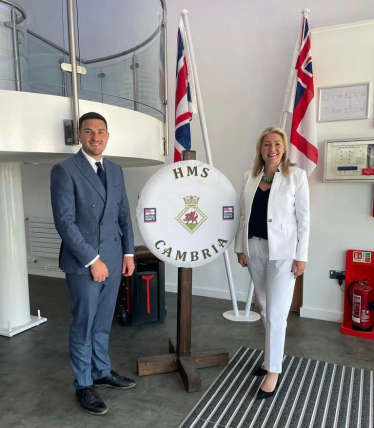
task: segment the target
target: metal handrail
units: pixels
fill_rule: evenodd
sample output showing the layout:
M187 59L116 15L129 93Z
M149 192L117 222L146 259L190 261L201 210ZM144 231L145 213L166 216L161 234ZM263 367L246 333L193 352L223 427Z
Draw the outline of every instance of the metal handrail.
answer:
M115 59L130 54L139 49L145 46L157 36L160 30L160 25L145 41L134 47L119 53L108 56L90 60L85 60L80 57L76 56L77 60L78 60L83 64L89 64L106 61L111 59ZM52 42L35 32L31 30L27 29L27 33L40 40L63 53L70 56L70 52L64 48Z
M80 59L81 62L85 64L89 64L99 62L101 62L113 59L120 57L125 56L138 50L145 46L149 43L155 38L156 38L160 31L161 26L158 26L154 32L144 41L138 45L134 47L119 53L95 59L82 61L84 60Z
M22 21L26 20L27 16L25 11L22 7L15 3L9 0L0 0L0 3L3 3L11 6L16 9L21 13L21 18L23 19L19 19L18 18L17 23L23 22Z

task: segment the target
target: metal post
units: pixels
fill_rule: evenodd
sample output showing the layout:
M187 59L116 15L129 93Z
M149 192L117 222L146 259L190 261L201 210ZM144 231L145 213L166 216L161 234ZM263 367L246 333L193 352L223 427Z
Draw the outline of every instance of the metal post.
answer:
M213 165L208 134L205 117L203 105L200 88L193 47L188 18L188 10L182 10L181 14L186 31L187 39L190 52L192 66L196 92L196 97L202 133L206 156L208 164Z
M135 51L134 51L132 59L132 64L130 67L133 72L133 89L134 107L134 111L139 111L139 107L138 90L138 82L137 69L139 65L136 61L136 55Z
M250 311L250 309L252 302L254 289L254 285L252 280L251 280L248 292L247 300L245 310L244 312L245 316L248 316Z
M252 311L252 313L250 310L252 302L254 289L254 284L252 280L251 280L248 292L248 295L246 305L244 312L244 316L246 320L251 321L256 321L260 319L260 315L257 313Z
M213 165L208 134L205 117L199 82L195 59L193 46L190 31L188 19L188 11L184 9L181 13L186 32L190 52L196 92L196 97L203 139L207 161L208 164ZM231 268L227 251L223 253L225 263L230 292L233 308L233 312L235 317L239 316L238 308L237 303L235 291L233 283Z
M192 41L188 18L188 10L182 10L181 14L185 28L190 53L196 93L196 97L204 145L207 161L207 163L213 166L212 156L211 155L210 146L203 105L197 70ZM242 310L240 315L238 309L236 296L233 281L231 268L227 249L223 254L225 263L226 271L229 287L233 309L232 311L228 311L223 314L224 318L234 321L252 321L251 317L245 317Z
M78 84L77 77L76 47L75 43L76 39L75 32L75 21L74 4L74 0L67 0L69 39L70 60L71 66L71 75L72 97L73 124L73 132L74 144L78 144L76 132L78 130L79 116Z
M102 103L104 103L104 99L103 86L103 78L105 78L105 74L104 72L100 72L98 75L98 76L100 80L100 88L102 100Z
M166 7L166 3L162 1L163 5L163 17L162 30L164 34L163 40L164 44L164 99L165 113L164 132L165 144L164 153L165 157L169 155L169 140L168 129L169 131L168 124L168 71L167 40Z
M12 6L11 14L12 20L12 46L13 52L14 72L16 88L17 91L22 91L21 82L20 64L19 53L18 39L17 26L17 19L16 10L14 6Z

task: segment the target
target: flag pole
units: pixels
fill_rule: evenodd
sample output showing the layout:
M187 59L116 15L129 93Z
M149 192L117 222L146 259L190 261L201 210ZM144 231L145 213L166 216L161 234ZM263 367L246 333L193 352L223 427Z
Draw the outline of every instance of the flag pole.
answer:
M205 117L203 105L200 88L195 59L194 52L190 30L188 18L188 11L185 9L181 11L182 20L186 31L187 40L189 48L191 60L191 64L193 73L193 77L195 85L196 98L199 116L204 145L207 161L208 164L213 166L212 156L211 155L209 139L208 134Z
M188 11L185 9L181 11L181 15L183 22L185 28L190 55L194 81L195 85L196 98L200 123L203 139L207 162L209 165L213 166L208 133L206 123L202 99L195 58L188 17ZM239 313L238 309L231 268L227 249L223 254L224 258L229 287L233 309L234 310L226 312L222 315L228 319L235 321L252 321L252 319L240 319L243 318L250 318L250 316L245 317ZM229 317L224 315L230 313Z

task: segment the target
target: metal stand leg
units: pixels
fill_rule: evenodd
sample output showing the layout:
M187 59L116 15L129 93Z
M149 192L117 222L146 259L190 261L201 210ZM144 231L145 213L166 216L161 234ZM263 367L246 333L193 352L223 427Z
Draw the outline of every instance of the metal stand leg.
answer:
M229 286L230 293L233 307L233 311L231 311L235 317L238 317L239 315L235 291L233 283L231 268L229 261L228 253L226 250L224 253L224 258Z
M260 319L260 315L258 313L251 311L250 310L251 305L253 296L254 288L253 281L251 280L248 292L247 300L245 310L243 311L239 311L238 315L235 315L233 311L228 311L223 314L223 317L231 321L244 322L252 322L257 321Z

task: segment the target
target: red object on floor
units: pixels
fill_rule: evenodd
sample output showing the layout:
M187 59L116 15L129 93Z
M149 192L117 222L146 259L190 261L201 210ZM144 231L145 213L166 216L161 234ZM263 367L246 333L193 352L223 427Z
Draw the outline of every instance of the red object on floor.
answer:
M146 281L146 295L147 313L149 314L151 313L151 309L150 292L150 282L152 278L153 280L154 275L153 274L146 276L144 276L140 277Z
M362 297L362 303L366 304L370 305L374 298L374 251L354 250L348 250L346 254L345 292L344 305L343 322L340 329L342 333L370 339L374 339L374 327L369 331L356 330L358 323L352 320L352 304L360 304ZM374 313L370 310L369 318L372 326L374 322ZM353 314L357 320L357 306ZM354 289L358 295L353 298ZM369 325L365 322L365 326ZM360 284L361 281L365 283Z

